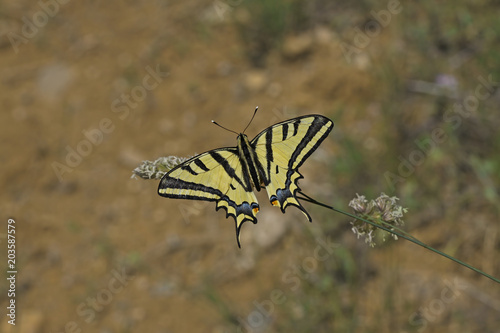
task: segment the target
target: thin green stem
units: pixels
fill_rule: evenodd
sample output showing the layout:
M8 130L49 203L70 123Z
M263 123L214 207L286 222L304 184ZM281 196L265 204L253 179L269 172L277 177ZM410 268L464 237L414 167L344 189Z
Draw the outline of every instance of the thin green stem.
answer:
M370 224L378 228L402 238L414 243L422 247L432 251L442 256L474 271L500 284L500 279L494 277L464 262L432 247L424 243L400 229L397 228L400 231L395 231L371 221L341 210L339 210L333 207L320 202L308 196L302 192L298 193L302 196L297 198L332 210L350 217L356 219L361 220L366 223ZM391 225L392 229L396 227Z

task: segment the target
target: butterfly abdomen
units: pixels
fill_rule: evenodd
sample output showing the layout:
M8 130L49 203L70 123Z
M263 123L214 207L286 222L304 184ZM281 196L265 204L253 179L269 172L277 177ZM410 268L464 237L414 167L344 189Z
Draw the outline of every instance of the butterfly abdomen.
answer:
M262 173L258 165L258 158L256 153L254 149L249 142L248 137L244 134L239 134L237 141L237 147L241 164L242 164L243 172L245 179L259 192L264 181L262 178Z

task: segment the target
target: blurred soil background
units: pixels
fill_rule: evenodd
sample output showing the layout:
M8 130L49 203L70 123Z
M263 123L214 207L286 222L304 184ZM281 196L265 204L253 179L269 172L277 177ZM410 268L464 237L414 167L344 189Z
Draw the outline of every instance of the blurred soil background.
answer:
M166 199L156 195L158 181L131 179L132 170L142 161L170 155L187 156L219 147L236 145L235 135L210 124L212 119L236 131L242 131L257 104L260 110L247 132L251 137L266 127L291 117L314 113L325 114L336 123L330 136L302 167L301 189L319 200L349 212L348 202L358 193L372 200L382 192L400 197L400 204L409 208L403 228L426 243L494 275L500 277L500 228L499 217L500 123L498 83L500 79L500 3L496 1L305 1L301 0L103 1L0 1L0 89L1 235L1 266L7 271L6 244L7 218L16 219L16 327L7 324L8 283L0 282L1 332L154 332L500 332L500 285L406 240L378 241L373 249L355 236L347 217L304 202L314 221L311 225L297 209L290 208L285 215L270 205L264 192L257 195L261 206L258 225L245 224L242 229L242 250L237 247L233 220L214 210L215 204Z

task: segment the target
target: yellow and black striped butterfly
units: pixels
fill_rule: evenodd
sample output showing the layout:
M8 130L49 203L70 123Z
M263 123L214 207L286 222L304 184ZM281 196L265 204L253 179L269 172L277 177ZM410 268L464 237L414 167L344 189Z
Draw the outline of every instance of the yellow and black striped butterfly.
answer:
M240 232L242 224L247 221L257 222L256 215L259 210L259 205L252 188L258 191L265 187L272 205L280 207L282 213L288 205L297 206L306 216L308 220L312 221L310 216L295 197L296 192L300 190L296 182L303 177L297 170L303 163L318 147L331 131L334 125L331 120L321 115L306 115L278 123L265 129L250 141L244 133L240 133L237 138L237 146L211 150L196 156L176 166L163 176L158 187L158 195L170 198L216 201L216 211L223 207L226 211L226 217L233 216L236 223L236 233L238 245L240 248Z

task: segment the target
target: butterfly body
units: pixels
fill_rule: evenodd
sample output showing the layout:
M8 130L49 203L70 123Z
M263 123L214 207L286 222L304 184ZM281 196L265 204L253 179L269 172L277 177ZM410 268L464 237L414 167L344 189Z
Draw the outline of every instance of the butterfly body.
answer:
M238 245L240 246L239 236L242 224L247 221L257 222L256 215L260 208L253 190L259 191L264 187L268 194L271 204L280 208L283 213L288 205L297 206L311 222L310 216L295 197L295 193L299 190L297 183L303 176L297 171L301 165L328 135L333 127L333 122L322 115L309 115L288 120L274 125L262 131L251 142L243 132L238 135L236 147L219 148L198 155L177 166L164 175L158 187L158 194L165 197L211 201L216 201L216 210L222 208L226 210L226 217L232 216L235 220Z
M255 189L259 192L261 188L261 184L265 186L266 184L264 180L264 173L263 168L261 164L255 151L255 147L253 147L245 134L240 133L237 138L237 148L240 160L243 166L242 170L244 173L244 178L250 181Z

